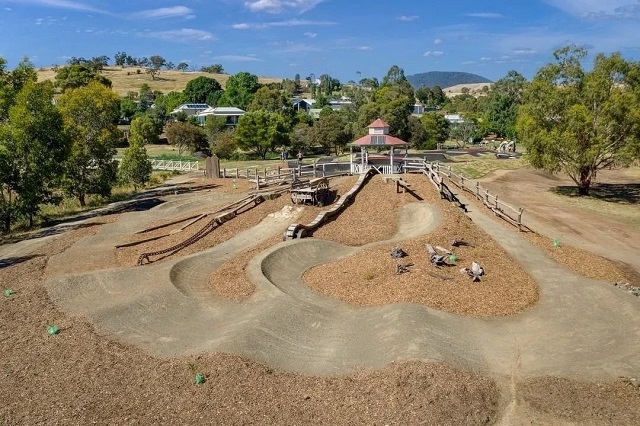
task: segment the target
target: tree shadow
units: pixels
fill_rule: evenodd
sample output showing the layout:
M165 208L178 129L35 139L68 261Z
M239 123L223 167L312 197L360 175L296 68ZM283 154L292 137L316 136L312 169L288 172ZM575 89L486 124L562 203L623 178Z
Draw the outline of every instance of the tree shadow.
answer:
M45 256L42 254L34 254L32 255L22 256L0 259L0 269L8 267L17 264L30 260L34 258Z
M640 204L640 183L621 184L599 183L591 186L589 193L588 198L614 203L625 204ZM579 197L577 186L556 186L551 189L552 192L562 196L573 197Z

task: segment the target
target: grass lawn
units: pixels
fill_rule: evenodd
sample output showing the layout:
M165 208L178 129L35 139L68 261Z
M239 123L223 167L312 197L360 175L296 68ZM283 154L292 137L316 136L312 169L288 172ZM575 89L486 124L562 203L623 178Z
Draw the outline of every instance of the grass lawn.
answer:
M477 157L469 155L450 156L451 163L445 164L451 167L454 172L465 176L472 179L477 179L497 170L514 170L526 167L523 158L515 159L498 159L492 154L481 157Z

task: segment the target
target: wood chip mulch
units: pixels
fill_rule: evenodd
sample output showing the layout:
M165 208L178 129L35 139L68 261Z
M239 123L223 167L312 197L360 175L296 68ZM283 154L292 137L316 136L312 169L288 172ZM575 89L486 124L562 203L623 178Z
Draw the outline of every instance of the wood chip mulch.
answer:
M575 424L591 424L634 425L640 424L640 388L630 384L621 379L615 382L588 382L546 376L525 380L518 387L518 398L536 411Z
M455 206L442 200L431 185L423 176L408 175L403 179L408 180L416 194L427 202L435 204L442 212L444 221L441 227L428 235L413 240L382 244L337 261L312 268L303 275L304 282L316 291L359 306L378 306L399 302L417 303L452 313L477 317L512 315L535 304L539 297L537 283L502 248L485 233L479 229ZM395 232L401 206L417 200L411 194L396 194L394 184L373 178L356 197L356 201L343 214L314 233L314 237L327 239L350 245L358 245L390 238ZM426 243L443 246L453 251L457 257L457 266L438 268L430 264L426 249ZM469 267L473 260L485 268L486 274L479 283L473 283L469 277L458 272L463 267ZM395 260L389 254L396 245L409 254L406 258ZM407 274L396 274L396 263L412 263ZM472 245L467 247L452 248L450 244L453 239L463 239Z
M0 425L165 424L415 424L421 423L449 425L493 423L497 418L499 395L497 387L492 380L457 370L442 364L430 364L416 361L393 364L379 370L364 370L353 374L335 377L317 377L279 371L235 355L215 354L168 359L154 358L135 348L118 343L101 336L82 318L70 317L58 310L49 299L44 284L48 257L63 251L79 239L96 231L97 227L70 232L38 250L32 258L0 269L1 287L12 287L14 295L0 298L0 350ZM58 335L48 335L46 327L53 324L61 329ZM202 373L207 381L200 385L195 384L195 373Z

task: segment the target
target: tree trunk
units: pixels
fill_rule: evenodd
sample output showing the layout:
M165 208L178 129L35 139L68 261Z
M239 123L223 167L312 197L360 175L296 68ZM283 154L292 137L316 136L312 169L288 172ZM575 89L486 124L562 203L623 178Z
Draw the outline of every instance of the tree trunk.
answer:
M78 199L81 207L85 207L86 206L85 195L84 193L78 195Z
M590 168L582 168L580 171L580 180L578 186L578 196L588 196L590 187L592 174Z

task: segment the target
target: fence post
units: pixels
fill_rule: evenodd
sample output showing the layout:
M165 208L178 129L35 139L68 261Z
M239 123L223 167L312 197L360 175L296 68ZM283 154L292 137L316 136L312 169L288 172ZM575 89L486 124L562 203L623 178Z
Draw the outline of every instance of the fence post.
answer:
M476 197L479 201L481 198L480 193L479 182L476 182Z
M236 179L239 179L239 168L236 168Z
M518 230L521 231L522 223L522 218L523 208L519 208L518 221Z
M317 167L316 163L313 163L313 174L314 178L317 178Z
M494 200L495 208L498 209L498 195L496 194L494 198Z
M464 176L462 175L460 175L461 183L461 189L465 190L464 189Z
M489 202L489 193L488 189L485 189L485 200L488 205Z

